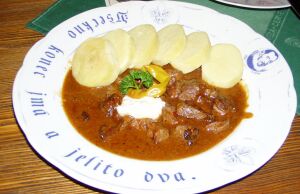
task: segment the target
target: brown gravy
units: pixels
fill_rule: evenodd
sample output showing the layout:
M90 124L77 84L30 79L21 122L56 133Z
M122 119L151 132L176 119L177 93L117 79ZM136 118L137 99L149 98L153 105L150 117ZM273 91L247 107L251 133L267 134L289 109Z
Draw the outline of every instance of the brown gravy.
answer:
M74 79L70 69L65 79L62 94L64 109L70 121L80 134L96 145L104 149L116 154L132 158L147 160L172 160L191 156L207 150L226 138L237 126L242 120L252 115L245 112L247 105L247 93L240 83L229 89L219 89L208 85L201 80L201 68L194 71L188 74L183 74L174 69L169 65L163 67L168 72L170 72L171 78L167 91L161 98L166 102L168 108L158 120L154 121L150 119L138 120L127 116L122 118L116 111L115 107L119 104L122 97L118 89L120 81L129 71L124 72L114 83L109 86L98 88L91 88L80 85ZM162 133L156 132L162 129ZM192 109L192 115L189 113ZM196 113L193 108L197 109Z

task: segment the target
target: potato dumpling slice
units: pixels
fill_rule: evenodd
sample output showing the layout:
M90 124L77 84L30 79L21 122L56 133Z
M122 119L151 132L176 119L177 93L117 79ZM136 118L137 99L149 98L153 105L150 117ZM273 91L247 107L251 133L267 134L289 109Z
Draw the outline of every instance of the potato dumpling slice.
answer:
M134 67L136 68L140 68L143 66L150 64L157 51L158 47L158 39L157 34L155 29L152 25L148 24L145 24L137 26L129 31L129 35L133 38L136 50L131 62L130 68Z
M239 82L242 78L243 70L244 65L242 56L238 48L231 44L217 44L212 46L209 57L206 63L202 65L202 76L203 80L212 85L217 87L224 88L229 88L233 86Z
M98 38L92 38L88 39L81 44L75 52L72 62L72 74L75 79L79 84L90 87L94 87L105 86L110 84L115 81L120 71L117 65L116 56L115 51L111 43L107 40L100 37Z
M120 69L120 73L123 73L129 66L133 57L135 50L135 48L133 40L131 36L124 30L120 29L116 29L107 33L103 38L104 38L110 41L114 47L116 52L118 63Z
M182 71L185 74L191 72L199 67L206 62L207 59L210 51L211 45L209 38L206 32L193 32L187 36L187 40L186 45L183 51L182 52L175 60L171 61L171 65L178 70Z
M153 59L153 63L159 65L165 65L169 63L177 57L183 50L185 48L186 38L184 30L182 26L178 24L172 24L165 27L158 31L158 36L159 44L157 53Z

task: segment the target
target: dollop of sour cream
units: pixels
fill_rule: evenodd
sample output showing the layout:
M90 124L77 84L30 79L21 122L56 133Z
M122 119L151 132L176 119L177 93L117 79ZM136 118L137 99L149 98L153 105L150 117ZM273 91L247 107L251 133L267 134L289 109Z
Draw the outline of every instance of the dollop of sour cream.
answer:
M148 96L138 99L132 98L128 96L124 96L121 105L117 106L117 112L122 116L128 115L138 119L145 118L157 119L161 114L162 110L166 103L159 98L149 97Z

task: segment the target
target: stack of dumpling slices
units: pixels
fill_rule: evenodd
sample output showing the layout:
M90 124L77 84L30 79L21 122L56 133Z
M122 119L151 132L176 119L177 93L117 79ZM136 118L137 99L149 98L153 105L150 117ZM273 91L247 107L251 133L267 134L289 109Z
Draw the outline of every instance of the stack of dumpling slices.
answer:
M207 33L205 32L193 32L187 35L181 25L177 24L168 25L157 32L153 26L149 24L142 24L128 31L117 29L109 32L101 37L91 38L83 42L76 51L72 60L72 73L77 82L84 86L93 87L105 86L110 84L115 81L119 74L123 73L127 68L140 68L151 63L162 66L167 64L171 64L175 68L186 74L202 66L202 77L204 81L216 87L225 88L230 88L239 82L242 77L244 63L240 52L238 48L231 44L217 44L212 46Z

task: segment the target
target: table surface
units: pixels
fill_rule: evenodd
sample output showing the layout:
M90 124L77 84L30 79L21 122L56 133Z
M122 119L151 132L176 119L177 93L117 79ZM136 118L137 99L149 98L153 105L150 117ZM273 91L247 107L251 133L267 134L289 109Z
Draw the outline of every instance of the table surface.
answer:
M25 28L25 24L35 17L53 3L55 0L10 0L8 1L0 1L0 5L1 9L0 14L0 76L0 193L60 193L64 192L79 193L94 193L99 192L72 179L56 169L37 155L32 149L18 125L14 115L12 104L12 87L15 76L22 63L24 56L32 45L43 37L41 34ZM300 116L295 116L290 133L284 144L275 156L265 165L250 175L236 182L212 191L211 193L300 193Z

